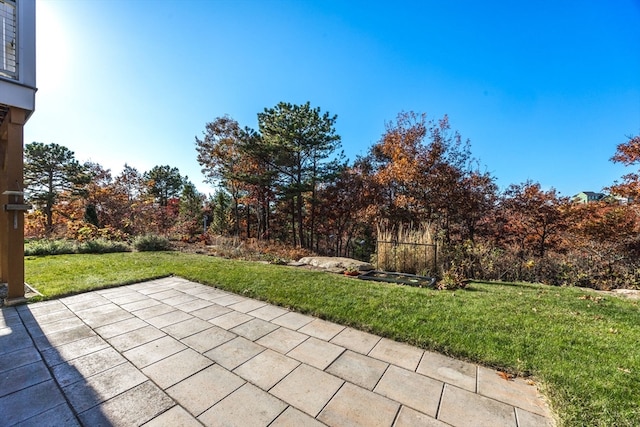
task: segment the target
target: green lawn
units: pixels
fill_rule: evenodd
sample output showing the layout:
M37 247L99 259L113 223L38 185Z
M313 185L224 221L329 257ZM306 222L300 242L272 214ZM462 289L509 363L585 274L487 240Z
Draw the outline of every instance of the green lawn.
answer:
M529 284L471 283L466 290L438 291L353 279L331 274L300 269L173 252L167 253L150 253L146 252L97 255L65 255L45 257L27 257L25 264L27 281L48 298L174 274L182 277L283 306L424 348L521 375L531 375L542 384L561 426L640 426L640 309L638 302L573 288L561 288Z

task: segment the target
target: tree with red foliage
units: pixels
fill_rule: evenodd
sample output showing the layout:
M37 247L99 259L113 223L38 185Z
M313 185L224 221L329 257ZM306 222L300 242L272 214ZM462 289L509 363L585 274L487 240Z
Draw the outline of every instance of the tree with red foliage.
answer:
M611 160L616 163L620 163L626 166L635 165L640 163L640 136L630 136L627 142L618 144L616 151ZM623 176L623 182L619 184L615 184L609 188L612 194L623 196L636 201L640 201L640 174L636 172L627 174Z
M548 249L557 247L560 243L561 233L567 227L566 216L566 208L569 203L568 199L559 197L553 188L547 191L542 190L540 184L529 181L522 184L512 184L505 191L500 203L499 216L496 222L502 225L500 240L504 242L514 244L519 248L520 256L523 257L530 252L539 257L543 257Z
M469 140L463 141L459 133L452 131L446 115L438 121L428 120L424 114L402 112L398 115L395 122L387 123L387 129L381 140L372 147L366 161L371 169L371 176L379 192L379 199L375 201L380 219L385 219L393 223L418 224L426 221L438 224L446 243L452 240L454 230L461 232L465 227L467 237L473 236L476 222L481 215L476 213L485 203L478 203L485 199L490 203L491 193L496 193L493 179L487 174L472 173L469 168L471 158ZM460 221L468 222L464 228L459 225ZM463 238L459 232L458 238Z

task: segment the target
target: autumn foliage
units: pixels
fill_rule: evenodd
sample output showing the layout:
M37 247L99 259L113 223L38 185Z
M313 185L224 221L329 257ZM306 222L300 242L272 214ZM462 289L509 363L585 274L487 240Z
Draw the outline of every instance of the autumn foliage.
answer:
M208 198L174 168L159 166L143 173L127 165L118 176L94 163L78 164L67 149L64 153L75 175L90 178L61 185L55 196L47 195L34 200L36 209L27 214L25 234L30 237L62 237L80 241L101 238L125 241L154 232L179 241L214 245L220 238L243 242L264 252L315 253L376 260L376 238L381 223L389 230L416 230L427 225L431 241L438 245L431 258L435 264L434 274L441 278L542 282L555 285L583 286L604 289L640 286L640 209L640 174L632 171L607 189L610 195L598 202L581 204L533 181L510 185L501 192L490 173L480 170L471 153L470 142L452 129L447 116L434 120L421 113L403 112L386 124L383 136L363 155L348 163L340 151L340 138L334 130L337 118L310 106L281 103L258 114L259 131L244 127L226 115L206 124L202 137L196 137L197 159L207 180L215 190ZM618 146L611 160L631 167L640 163L640 137L634 136ZM33 148L47 150L41 143Z

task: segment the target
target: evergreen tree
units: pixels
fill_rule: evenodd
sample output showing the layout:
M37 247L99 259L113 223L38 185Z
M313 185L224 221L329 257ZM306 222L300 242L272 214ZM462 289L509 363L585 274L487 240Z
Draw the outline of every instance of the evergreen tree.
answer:
M47 228L47 233L51 233L53 226L53 214L56 206L64 196L77 197L84 195L84 188L88 184L90 177L85 167L76 160L73 152L66 147L54 143L48 144L33 142L25 146L24 182L28 195L28 199L45 213Z

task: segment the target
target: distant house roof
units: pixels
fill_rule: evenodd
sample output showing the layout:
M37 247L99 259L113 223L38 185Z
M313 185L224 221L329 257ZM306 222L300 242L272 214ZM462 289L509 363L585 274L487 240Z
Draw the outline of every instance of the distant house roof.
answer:
M585 203L587 203L591 201L597 201L602 199L606 197L606 194L589 191L583 191L573 196L573 199L580 202Z

